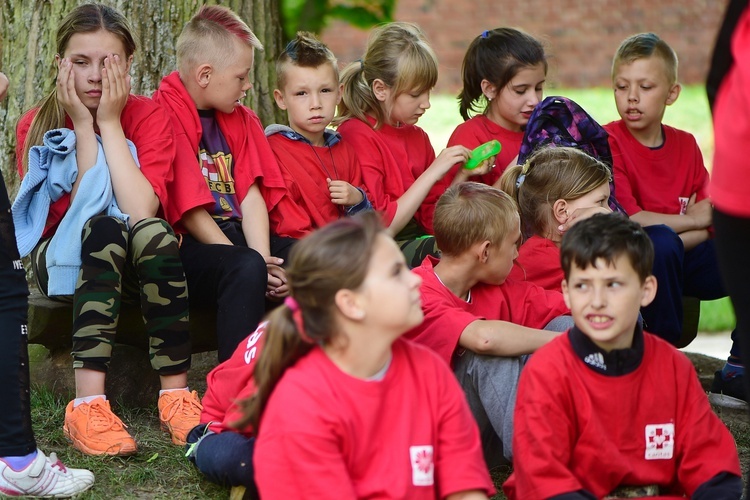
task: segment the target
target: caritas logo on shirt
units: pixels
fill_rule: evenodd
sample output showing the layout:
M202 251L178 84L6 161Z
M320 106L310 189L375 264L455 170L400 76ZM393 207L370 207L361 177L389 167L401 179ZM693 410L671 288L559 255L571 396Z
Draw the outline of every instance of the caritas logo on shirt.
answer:
M645 456L645 460L672 459L674 450L675 430L673 423L665 423L663 424L651 424L645 426L645 437L646 441Z
M433 445L425 445L423 446L411 446L409 450L410 452L410 460L412 468L412 478L414 486L432 486L434 483L434 472L433 449Z

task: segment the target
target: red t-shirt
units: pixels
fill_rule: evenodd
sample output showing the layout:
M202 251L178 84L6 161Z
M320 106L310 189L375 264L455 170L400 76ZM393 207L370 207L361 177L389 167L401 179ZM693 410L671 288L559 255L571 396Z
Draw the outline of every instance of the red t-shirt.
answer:
M713 111L715 148L710 191L713 203L721 210L729 214L745 218L750 217L750 204L747 197L750 192L750 171L748 165L750 154L750 95L748 91L750 87L750 8L745 8L732 36L731 51L734 63L723 80L715 101Z
M506 280L502 285L477 284L471 290L471 303L459 298L441 283L434 271L434 267L440 261L428 255L420 267L411 270L422 278L420 291L424 316L423 323L406 333L405 337L427 346L439 354L446 363L452 365L453 356L459 348L458 344L461 334L470 323L477 320L502 320L533 328L543 328L553 318L570 313L560 292L547 291L531 283Z
M361 167L361 174L366 190L371 196L370 200L375 210L382 211L385 225L389 225L396 213L398 200L414 182L435 160L435 154L428 136L421 128L411 125L396 127L384 125L378 130L372 129L373 120L366 124L357 118L345 120L337 129L344 139L357 153ZM432 235L432 211L424 207L433 207L437 199L432 199L428 196L413 217L428 233Z
M342 500L355 498L434 499L467 490L481 490L490 495L495 492L484 461L478 431L461 389L448 367L426 348L398 338L393 344L391 361L383 380L369 381L355 378L340 371L320 348L316 348L286 371L271 395L262 419L254 454L255 478L261 497L268 500L297 498Z
M572 348L568 335L559 336L535 352L526 365L520 377L514 420L514 472L502 488L510 499L537 500L583 489L601 498L621 485L659 485L668 490L665 494L691 496L697 487L723 471L740 476L739 461L733 437L711 408L691 362L667 342L645 333L643 360L636 370L623 376L607 376L588 368Z
M488 174L472 177L471 180L491 185L496 182L509 164L519 153L524 132L516 132L508 130L490 120L484 115L477 115L457 126L448 141L448 146L459 145L472 149L491 140L496 139L501 143L502 148L495 160L496 167ZM461 166L457 166L444 179L449 179L448 186Z
M279 165L288 193L269 215L272 231L277 227L284 224L294 229L289 236L296 238L301 238L313 230L339 218L343 215L346 207L332 203L326 179L345 181L355 187L361 187L362 183L361 171L356 153L347 143L340 141L330 147L318 147L305 142L290 139L277 132L267 138Z
M519 249L519 254L508 277L510 280L531 282L545 289L561 292L561 281L565 278L560 261L560 249L549 239L534 235L524 242Z
M643 210L664 214L683 214L691 194L697 193L696 202L706 198L709 178L701 152L694 137L689 133L662 124L665 140L661 147L654 149L644 146L633 137L622 120L618 120L605 125L613 157L616 197L627 213L631 216Z
M265 334L268 323L264 322L259 325L257 329L243 341L239 343L237 348L230 358L211 370L207 376L207 388L202 400L203 409L200 418L200 422L206 424L211 422L210 430L217 433L228 431L239 432L248 436L254 435L251 425L239 430L231 427L232 423L237 421L243 416L243 412L237 404L255 394L256 388L253 377L255 365L265 343Z
M151 185L161 205L157 216L164 217L163 208L168 205L167 192L167 185L172 179L171 164L175 156L175 148L174 135L168 115L149 98L142 96L130 95L121 115L121 123L125 137L135 144L141 172ZM16 155L18 172L23 178L23 146L34 117L39 108L33 108L23 115L18 123L16 133ZM67 193L51 205L42 237L51 237L70 206L70 197ZM65 127L72 129L74 125L67 115Z
M169 202L166 208L167 220L178 233L186 231L179 222L186 211L203 206L211 214L215 201L203 175L198 155L202 129L199 115L193 100L181 81L176 71L163 79L153 97L154 101L166 109L173 123L176 147L176 157L172 165L175 179L167 185L169 192ZM234 189L241 204L252 185L257 182L269 212L279 203L285 192L284 182L257 115L246 106L237 106L231 114L215 111L216 119L230 149L233 163L231 167ZM288 236L286 227L281 226L279 236Z

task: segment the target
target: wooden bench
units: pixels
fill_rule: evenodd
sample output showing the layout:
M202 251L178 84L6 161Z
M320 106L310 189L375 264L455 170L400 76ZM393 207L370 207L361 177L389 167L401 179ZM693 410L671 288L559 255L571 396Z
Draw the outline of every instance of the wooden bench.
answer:
M28 340L30 344L40 344L52 352L70 348L72 344L72 331L73 309L72 303L57 301L47 298L38 290L32 288L29 299ZM122 302L116 337L116 343L131 346L148 351L148 339L140 310L136 305ZM217 350L216 333L216 312L211 310L190 308L190 335L193 353Z

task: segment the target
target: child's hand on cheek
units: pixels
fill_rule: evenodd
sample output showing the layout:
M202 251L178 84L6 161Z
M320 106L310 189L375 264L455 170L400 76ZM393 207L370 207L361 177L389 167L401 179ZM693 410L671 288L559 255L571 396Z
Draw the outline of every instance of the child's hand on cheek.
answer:
M599 213L605 214L613 212L608 207L595 206L589 207L575 209L568 217L566 221L558 227L558 231L563 234L568 230L576 223Z
M77 128L87 121L93 124L93 117L91 113L81 101L76 92L75 81L75 73L72 62L69 58L63 58L59 63L59 69L56 84L56 93L58 101L73 122L75 128Z
M99 107L97 111L97 122L99 126L108 122L115 122L119 123L121 113L125 106L131 89L131 77L127 73L127 64L121 60L118 55L108 55L105 60L105 66L102 71L102 94Z

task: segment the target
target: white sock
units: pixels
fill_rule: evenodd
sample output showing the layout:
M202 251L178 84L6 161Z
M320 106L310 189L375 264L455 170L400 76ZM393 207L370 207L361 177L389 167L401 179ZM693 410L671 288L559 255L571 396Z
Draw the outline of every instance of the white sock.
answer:
M163 395L164 393L176 391L182 391L184 390L190 392L189 387L187 386L184 388L183 388L163 389L159 391L159 396Z
M77 398L74 399L74 408L78 406L83 403L89 403L92 401L97 398L101 398L105 400L106 401L107 400L106 395L102 394L100 395L94 395L85 397Z

